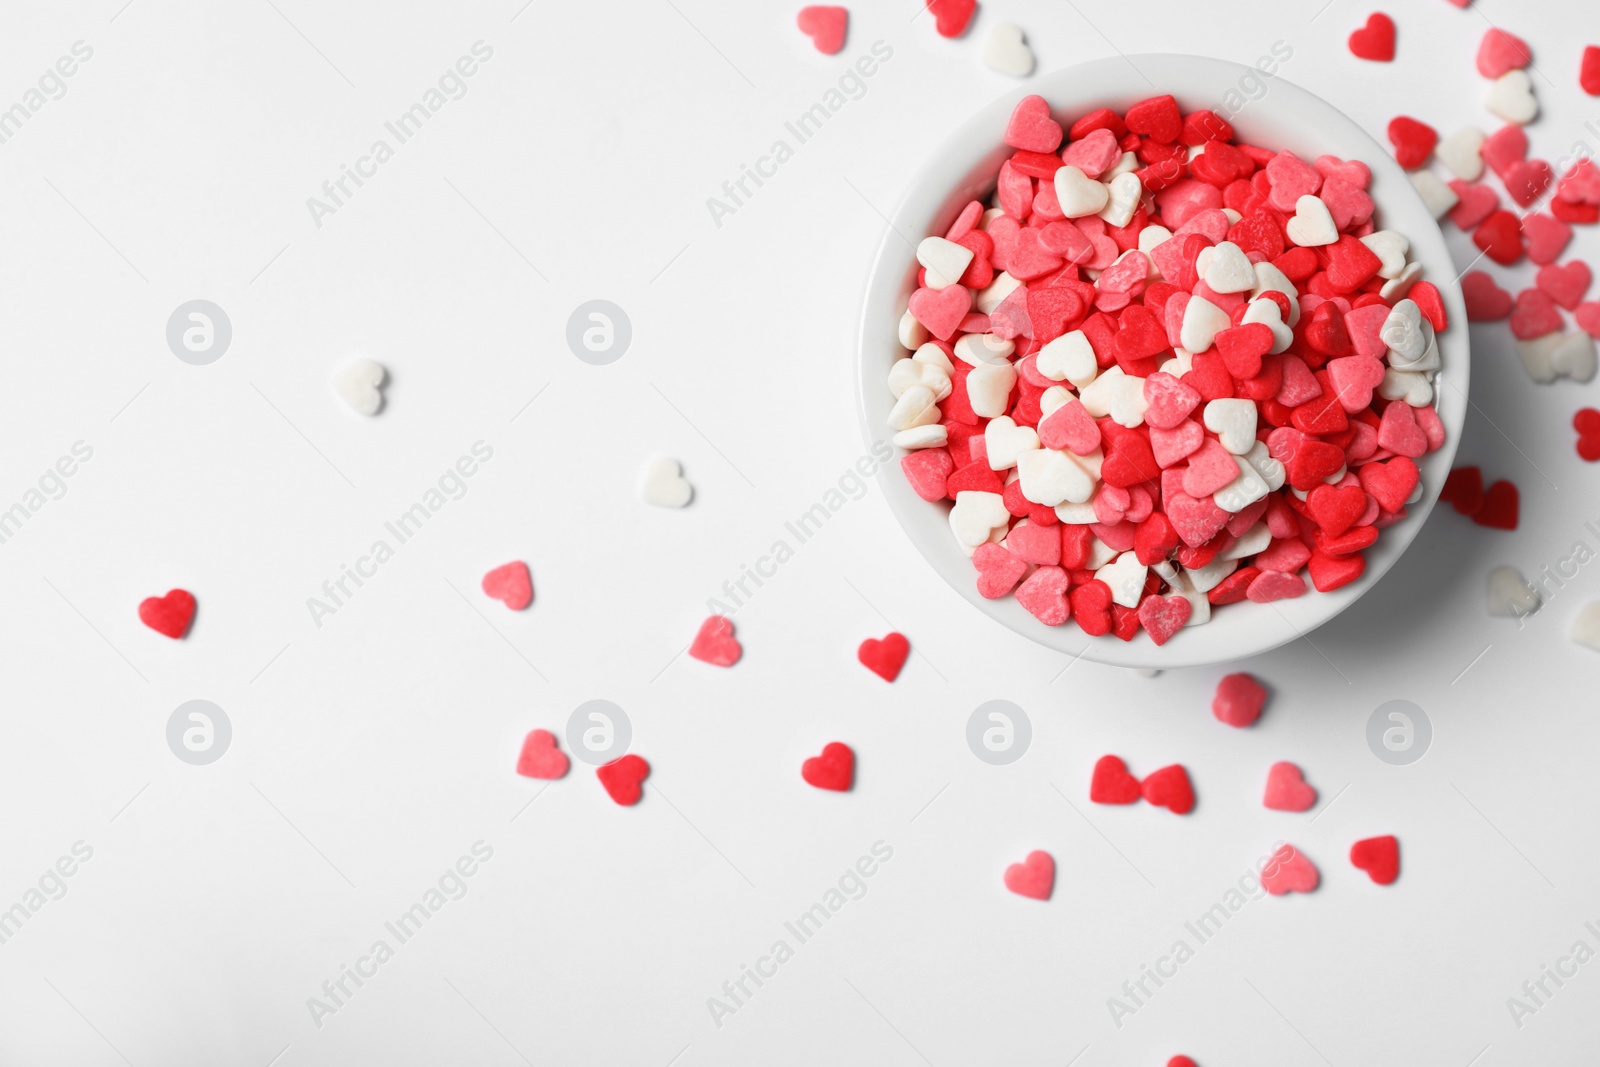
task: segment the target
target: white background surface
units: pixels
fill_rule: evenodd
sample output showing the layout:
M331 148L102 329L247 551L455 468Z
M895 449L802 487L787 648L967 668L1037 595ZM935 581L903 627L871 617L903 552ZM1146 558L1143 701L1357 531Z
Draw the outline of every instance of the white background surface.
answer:
M982 33L1002 16L1023 25L1045 70L1122 50L1185 50L1252 62L1280 39L1295 49L1283 72L1379 132L1393 113L1492 129L1471 57L1489 18L1530 40L1539 66L1534 154L1560 159L1600 112L1576 87L1578 52L1600 29L1581 4L1405 3L1395 65L1360 64L1343 45L1367 9L1315 3L984 4L967 39L945 41L909 2L858 7L841 57L812 52L785 6L656 0L616 4L331 5L118 1L9 9L0 49L4 106L80 39L94 56L0 153L1 498L7 507L80 438L94 457L0 552L6 739L0 747L0 907L10 906L79 839L94 855L0 950L0 1062L77 1064L590 1063L1155 1064L1180 1051L1214 1064L1571 1064L1595 1041L1600 963L1591 962L1518 1030L1505 1002L1600 920L1593 656L1564 635L1600 582L1588 566L1524 627L1484 615L1482 581L1492 565L1553 566L1600 513L1566 422L1594 388L1532 385L1501 326L1475 327L1474 401L1461 458L1523 488L1522 529L1508 535L1438 512L1404 563L1362 603L1306 640L1246 664L1275 690L1264 720L1247 733L1221 727L1206 710L1220 668L1146 678L1061 658L984 622L913 555L875 492L843 508L736 617L746 658L729 672L678 657L712 596L831 486L862 451L849 383L858 292L886 210L947 127L1014 84L976 64ZM637 808L617 808L583 765L547 788L512 773L522 736L598 696L621 703L653 772ZM1316 895L1251 902L1120 1030L1105 1006L1278 838L1294 841L1323 871ZM704 203L879 38L895 56L746 206L717 229ZM314 627L306 602L480 438L495 458L335 616ZM494 58L347 206L315 228L304 204L481 38ZM717 1029L705 1003L880 839L895 856L743 1009ZM315 1026L306 1003L480 839L494 858L335 1015ZM1088 805L1088 770L1108 750L1140 772L1183 760L1201 797L1192 816ZM233 348L208 368L178 363L163 338L171 309L196 296L217 301L233 320ZM966 749L966 716L993 697L1028 709L1034 744L1017 765L990 768ZM635 341L618 364L588 367L565 348L567 315L595 296L627 309ZM196 696L226 708L235 737L221 762L191 768L166 748L167 716ZM1420 763L1391 768L1366 748L1366 717L1395 697L1425 708L1436 736ZM357 349L391 368L386 411L369 421L344 410L326 385L330 368ZM647 510L632 497L634 471L652 450L680 456L698 496L685 512ZM1275 759L1299 761L1324 803L1302 817L1263 811L1258 790ZM197 593L200 615L182 644L141 627L135 604L175 585ZM825 795L800 781L798 763L837 738L859 755L855 792ZM1402 881L1382 890L1344 862L1351 841L1387 831L1403 841ZM516 616L476 592L481 573L512 557L531 563L537 599ZM917 651L892 688L854 664L855 644L895 626ZM1035 847L1057 857L1057 892L1046 905L1006 894L1000 873Z

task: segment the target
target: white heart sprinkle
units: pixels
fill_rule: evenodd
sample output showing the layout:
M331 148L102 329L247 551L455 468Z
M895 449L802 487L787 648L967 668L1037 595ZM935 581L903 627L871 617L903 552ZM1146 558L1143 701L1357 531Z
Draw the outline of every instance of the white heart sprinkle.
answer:
M1519 571L1509 566L1500 566L1489 573L1487 585L1487 608L1490 615L1522 618L1537 612L1541 605L1540 597L1525 581Z
M1203 421L1206 428L1216 434L1225 449L1236 456L1246 455L1256 442L1257 408L1253 400L1239 398L1223 398L1208 402L1203 413Z
M1247 292L1256 286L1255 270L1247 256L1238 245L1230 241L1224 241L1207 250L1210 254L1203 271L1205 283L1216 293L1223 294Z
M1538 103L1532 91L1531 81L1525 70L1511 70L1494 81L1485 102L1487 108L1498 117L1510 123L1525 125L1533 120L1538 114Z
M1581 382L1588 382L1594 378L1597 370L1597 357L1594 339L1585 332L1579 331L1566 336L1550 355L1551 364L1556 372L1570 379Z
M1304 247L1321 247L1335 243L1339 236L1338 229L1326 204L1321 198L1308 194L1300 197L1296 203L1296 215L1286 224L1286 235L1294 244Z
M680 508L688 504L694 494L691 485L682 475L681 466L677 460L667 456L654 456L647 461L640 473L638 485L638 494L641 500L654 506Z
M988 421L984 433L986 454L990 468L996 471L1007 470L1017 465L1019 457L1025 453L1039 448L1039 439L1036 431L1031 427L1018 425L1008 416L1001 416Z
M960 245L939 236L928 236L919 243L916 250L916 258L927 271L928 285L932 288L944 288L958 281L972 261L974 252Z
M1481 150L1486 138L1483 132L1474 127L1467 126L1439 142L1435 149L1435 155L1458 179L1468 182L1475 182L1482 176L1485 165L1481 155Z
M996 493L976 491L959 491L949 514L949 523L958 543L967 546L978 546L988 541L995 528L1009 523L1010 515L1005 507L1003 497Z
M1041 374L1055 381L1069 380L1076 388L1081 388L1094 381L1098 374L1098 364L1091 344L1082 330L1073 330L1054 339L1041 348L1036 359L1036 366Z
M342 366L333 373L331 380L336 394L354 411L367 416L376 414L383 406L382 386L386 378L386 370L380 363L367 359L357 359Z
M1035 61L1033 54L1024 41L1024 35L1020 28L1010 23L999 23L994 26L985 42L980 55L981 63L998 72L1015 77L1025 77L1033 71Z
M1459 203L1459 195L1432 171L1415 171L1410 176L1410 180L1430 213L1436 219L1440 219Z
M1100 182L1089 178L1077 166L1067 165L1057 169L1054 176L1054 183L1059 205L1064 216L1070 219L1095 215L1105 209L1110 197L1109 188Z

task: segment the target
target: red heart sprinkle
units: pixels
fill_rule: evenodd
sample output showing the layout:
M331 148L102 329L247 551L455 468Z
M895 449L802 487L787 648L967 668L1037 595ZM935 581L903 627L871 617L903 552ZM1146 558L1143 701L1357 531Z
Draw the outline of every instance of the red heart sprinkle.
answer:
M1591 301L1580 305L1575 314L1575 320L1578 326L1595 338L1600 339L1600 301Z
M1526 239L1527 254L1533 262L1542 265L1553 263L1557 260L1572 238L1573 232L1569 225L1547 214L1536 212L1528 214L1522 221L1523 233Z
M976 0L926 0L927 10L935 16L937 32L943 37L952 38L960 36L966 28L977 6Z
M1180 595L1165 596L1147 596L1139 603L1138 614L1140 623L1157 646L1162 646L1187 623L1192 613L1193 606L1188 599Z
M1576 413L1573 420L1574 429L1578 432L1577 451L1581 458L1589 462L1600 461L1600 410L1585 407Z
M979 574L976 585L980 595L987 599L998 599L1006 596L1027 573L1028 565L1001 544L987 543L979 546L972 556L972 561Z
M1105 755L1095 763L1090 789L1090 800L1095 803L1111 805L1123 805L1135 803L1142 797L1140 781L1129 773L1123 760L1116 755Z
M1524 251L1521 221L1509 211L1496 210L1473 233L1474 244L1490 258L1503 266L1509 266L1517 262L1522 256Z
M1506 530L1515 530L1519 522L1520 495L1515 484L1505 480L1498 480L1485 491L1482 507L1472 516L1474 522L1485 527Z
M882 639L868 638L861 643L858 649L858 661L889 683L895 681L909 654L909 641L899 632L891 632Z
M1487 138L1480 153L1485 162L1498 175L1503 176L1512 165L1526 158L1528 143L1527 135L1520 125L1508 124Z
M1182 116L1174 97L1170 95L1164 95L1139 102L1128 109L1124 117L1129 132L1147 136L1158 144L1170 144L1177 140L1182 130Z
M1367 493L1360 485L1343 484L1338 486L1320 485L1310 493L1305 503L1307 512L1326 536L1337 537L1357 524L1367 506Z
M516 767L516 773L523 776L542 779L558 779L564 777L569 768L569 759L558 747L554 736L549 730L535 729L526 736Z
M141 621L150 628L170 638L182 639L190 627L196 608L196 601L192 594L182 589L172 589L164 597L148 597L140 603L138 610Z
M1536 279L1537 286L1563 308L1573 312L1578 308L1592 281L1591 271L1587 264L1579 259L1563 265L1546 265L1541 268Z
M1389 140L1394 147L1396 160L1406 171L1420 168L1433 152L1438 140L1438 134L1432 127L1408 116L1398 116L1390 122L1387 131Z
M1409 296L1418 306L1424 316L1436 332L1443 332L1448 326L1448 315L1444 306L1442 294L1432 282L1419 282L1412 287Z
M1440 496L1441 501L1450 503L1458 513L1470 517L1476 515L1482 508L1484 501L1484 485L1480 469L1474 465L1453 469L1447 477Z
M1600 46L1590 45L1585 48L1580 65L1580 85L1585 92L1592 96L1600 96Z
M946 498L946 482L954 467L950 453L943 449L930 448L910 452L901 458L901 468L913 490L925 501L936 501Z
M688 651L690 656L704 662L723 667L730 667L739 660L742 654L742 647L733 635L734 629L732 622L725 617L713 615L707 618L702 624Z
M1054 153L1060 145L1063 134L1062 127L1051 118L1048 102L1038 95L1029 95L1018 102L1009 120L1004 137L1005 144L1018 149L1043 153Z
M638 802L642 794L641 784L650 772L650 766L642 757L629 753L596 769L597 777L613 801L622 806L632 806Z
M1554 179L1553 170L1548 162L1536 159L1512 164L1502 176L1508 194L1521 206L1530 207L1548 190Z
M1393 884L1398 879L1400 862L1398 840L1392 834L1360 840L1351 846L1350 861L1357 868L1366 871L1375 884L1385 886Z
M1464 230L1473 230L1499 207L1499 197L1492 188L1484 184L1470 183L1455 179L1447 183L1457 196L1459 202L1449 211L1449 218L1456 226Z
M1185 768L1180 764L1174 764L1150 773L1141 784L1141 792L1145 800L1152 804L1168 808L1176 814L1185 815L1193 809L1195 800L1193 789Z
M1267 691L1261 683L1248 673L1234 673L1224 677L1219 681L1212 704L1213 715L1220 721L1235 728L1244 728L1252 725L1259 719L1267 697Z
M1529 288L1518 293L1509 323L1512 334L1520 340L1531 340L1563 329L1563 321L1555 302L1548 293L1541 288Z
M1305 782L1301 769L1291 762L1279 761L1272 766L1269 773L1263 799L1264 807L1273 810L1296 812L1305 812L1315 805L1317 795L1315 789Z
M826 745L819 756L806 759L802 766L802 777L809 784L817 788L835 791L848 791L853 783L854 753L848 745L840 742L831 742Z
M1396 31L1394 21L1386 14L1374 13L1369 17L1365 26L1351 33L1347 43L1350 51L1359 58L1373 61L1386 62L1394 60Z
M1040 567L1018 587L1015 595L1018 603L1026 610L1045 625L1056 626L1064 624L1070 613L1067 595L1071 579L1061 567Z
M513 561L493 569L484 575L481 581L482 591L490 597L501 601L514 610L524 610L531 602L533 593L528 565L521 561Z
M1510 316L1514 300L1511 293L1499 287L1490 275L1482 271L1471 271L1462 279L1462 288L1469 321L1474 322L1497 321Z
M1476 61L1478 71L1483 77L1493 80L1501 77L1510 71L1527 67L1531 60L1531 50L1524 40L1501 29L1492 28L1485 33L1480 43Z
M1397 456L1387 461L1367 463L1358 472L1361 487L1374 498L1385 511L1397 514L1403 507L1419 480L1419 472L1415 463L1409 457Z
M1337 557L1318 552L1313 553L1307 563L1307 571L1311 578L1313 586L1319 592L1329 592L1356 581L1364 573L1365 561L1360 551L1347 556ZM1377 536L1374 530L1373 539Z
M827 55L837 54L844 47L848 17L847 8L835 6L809 6L800 10L797 17L797 24L800 30L811 38L818 51Z
M1274 341L1272 330L1263 323L1248 323L1221 331L1215 336L1215 344L1230 374L1237 378L1246 379L1253 378L1260 373L1263 357L1271 351Z
M1053 890L1055 867L1053 857L1045 851L1035 850L1028 855L1024 862L1012 864L1005 870L1004 881L1006 888L1017 895L1039 900L1048 900Z
M1292 892L1310 893L1319 886L1320 877L1316 867L1292 845L1286 844L1278 849L1260 875L1261 884L1270 895L1280 896Z

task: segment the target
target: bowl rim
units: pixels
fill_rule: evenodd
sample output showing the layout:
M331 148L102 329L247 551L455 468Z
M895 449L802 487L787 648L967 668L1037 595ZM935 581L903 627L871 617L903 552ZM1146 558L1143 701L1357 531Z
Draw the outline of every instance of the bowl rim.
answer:
M1132 642L1090 637L1075 626L1046 627L1011 597L989 601L977 594L971 564L949 535L946 506L917 497L895 462L883 463L875 476L898 523L928 564L963 597L991 619L1044 646L1101 664L1150 669L1172 669L1229 662L1263 653L1304 636L1334 618L1374 587L1412 544L1436 504L1460 442L1469 401L1470 341L1457 271L1442 232L1404 171L1370 133L1332 104L1277 74L1265 77L1266 91L1226 116L1244 140L1295 151L1307 159L1326 153L1364 162L1372 169L1371 195L1382 218L1411 242L1411 258L1442 294L1450 324L1438 337L1442 367L1436 376L1434 405L1447 432L1444 446L1418 460L1424 495L1366 551L1366 570L1359 580L1336 590L1268 604L1231 605L1203 625L1186 627L1159 648L1141 631ZM898 342L897 326L915 279L914 238L943 232L960 207L972 198L987 202L992 181L982 181L982 195L968 195L977 177L990 175L1010 150L1001 140L1006 122L1019 99L1036 94L1050 101L1052 116L1072 118L1106 105L1118 110L1162 92L1174 94L1185 112L1214 105L1265 72L1233 61L1176 53L1147 53L1090 60L1040 76L982 106L939 145L918 170L890 215L873 258L862 302L856 340L857 410L865 443L889 442L885 417L893 401L884 383L890 361L908 353ZM1153 92L1140 66L1159 68L1166 85Z

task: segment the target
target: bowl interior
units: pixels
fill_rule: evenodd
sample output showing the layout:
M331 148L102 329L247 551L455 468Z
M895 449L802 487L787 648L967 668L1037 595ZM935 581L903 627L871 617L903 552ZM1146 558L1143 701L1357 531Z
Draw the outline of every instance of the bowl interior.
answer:
M1448 435L1444 447L1418 461L1424 494L1404 520L1382 531L1376 544L1365 551L1367 566L1363 578L1338 590L1268 604L1240 603L1215 611L1207 624L1187 627L1159 648L1143 633L1127 644L1113 637L1090 638L1075 626L1045 627L1012 598L990 601L976 593L973 565L951 537L945 504L925 502L913 492L895 462L877 475L892 512L928 563L976 608L1019 633L1063 653L1113 665L1163 669L1223 662L1260 653L1306 634L1344 610L1377 582L1411 543L1434 506L1454 458L1467 407L1469 348L1465 312L1453 262L1438 226L1406 176L1387 151L1350 118L1315 95L1255 68L1202 56L1136 55L1093 61L1043 76L984 107L952 135L914 178L875 254L858 336L858 404L867 441L888 440L887 417L894 400L884 383L892 361L908 353L898 343L897 324L916 282L915 241L944 231L970 200L989 201L998 164L1011 153L1001 139L1015 102L1029 94L1044 96L1063 125L1100 106L1121 110L1153 95L1172 93L1185 113L1207 107L1229 119L1241 140L1275 150L1287 149L1308 160L1327 154L1368 163L1379 226L1400 232L1411 241L1411 257L1442 293L1451 324L1438 338L1442 367L1437 377L1435 403ZM1160 83L1154 90L1141 70Z

